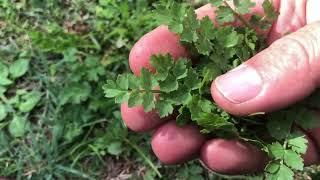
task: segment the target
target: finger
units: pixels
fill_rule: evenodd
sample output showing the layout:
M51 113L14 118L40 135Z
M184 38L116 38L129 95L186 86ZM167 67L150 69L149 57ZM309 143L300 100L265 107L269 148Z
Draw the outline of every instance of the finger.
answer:
M236 175L249 174L259 172L263 172L268 160L267 154L263 152L256 147L252 145L242 141L234 140L215 139L213 140L207 141L205 145L201 148L201 159L206 166L213 171L218 173L230 175ZM315 164L319 162L319 155L313 142L309 138L308 140L309 142L307 151L304 157L304 161L305 165L310 165Z
M311 24L320 21L320 12L319 14L320 1L316 0L311 0L289 1L281 1L277 2L278 0L274 2L279 3L279 7L281 7L279 10L279 16L275 23L274 23L269 35L268 42L269 44L289 33L290 33L294 32L308 24Z
M314 165L320 162L319 150L317 145L315 141L312 140L314 139L310 138L312 137L306 136L308 140L308 147L307 151L305 155L303 155L305 167L306 166Z
M269 112L284 107L304 98L310 94L319 85L320 77L320 21L319 22L306 26L300 30L277 41L268 48L258 54L240 66L226 74L219 77L212 84L211 90L213 98L218 105L230 113L237 115L246 115L258 112Z
M175 164L184 162L192 159L197 157L199 152L202 145L205 141L205 137L200 133L198 129L193 126L189 125L184 126L180 127L173 121L171 121L161 126L153 135L151 144L154 153L160 161L166 164Z
M145 132L150 131L156 128L160 125L166 122L166 121L171 118L161 119L159 116L157 112L153 111L149 112L145 112L142 106L138 106L131 108L125 103L121 105L121 112L122 118L127 127L132 130L136 132Z
M279 8L279 15L272 28L269 34L268 43L271 44L271 43L289 33L290 33L294 32L303 27L307 24L306 17L306 10L307 0L291 1L284 1L276 0L275 3L277 3Z
M315 128L307 131L309 132L309 133L313 138L315 142L318 146L319 148L320 146L320 128ZM319 151L320 153L320 148Z
M308 165L312 165L318 163L320 160L320 125L320 112L318 111L310 110L310 113L314 114L312 115L315 120L319 122L317 125L313 125L317 127L318 128L308 129L303 129L303 127L298 127L305 132L306 136L308 139L308 144L309 146L308 151L311 151L305 155L305 164Z
M307 130L308 135L313 142L315 147L314 150L315 153L314 156L317 156L318 159L320 159L320 131L319 124L317 128L315 128ZM320 120L320 114L319 112L315 114L316 118ZM315 164L315 162L311 161L310 164ZM309 158L312 159L316 159L314 158ZM320 124L320 121L319 122Z
M201 159L206 166L213 171L218 173L232 175L236 175L257 172L262 172L267 162L267 155L254 146L250 144L234 140L214 139L207 142L202 148L201 153Z

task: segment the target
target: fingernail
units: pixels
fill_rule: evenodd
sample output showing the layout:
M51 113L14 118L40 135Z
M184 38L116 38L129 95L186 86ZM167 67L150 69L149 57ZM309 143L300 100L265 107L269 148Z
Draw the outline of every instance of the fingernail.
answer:
M245 65L241 65L235 69L217 78L215 82L217 88L222 95L230 101L237 104L246 102L256 97L260 92L261 91L263 82L260 76L255 69L249 66Z

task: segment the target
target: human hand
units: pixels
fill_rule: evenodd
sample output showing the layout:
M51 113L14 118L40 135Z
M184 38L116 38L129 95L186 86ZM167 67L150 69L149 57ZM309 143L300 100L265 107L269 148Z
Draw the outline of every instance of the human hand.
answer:
M281 14L270 30L266 32L270 46L234 70L217 78L212 84L212 97L217 104L231 114L240 115L246 115L258 112L270 112L289 105L303 99L314 91L319 85L320 79L320 21L320 15L317 11L320 6L320 0L302 0L298 1L290 0L274 0L274 4ZM264 167L267 159L265 154L253 146L237 140L214 139L208 140L193 126L178 127L173 119L167 118L166 120L160 119L156 112L145 113L142 107L129 108L126 104L122 104L121 109L123 120L130 129L140 132L155 130L151 143L153 151L162 162L169 164L180 163L191 159L200 154L201 159L207 167L217 172L227 174L240 174L261 171ZM187 52L179 43L179 39L165 27L161 26L147 34L138 41L131 51L129 61L131 69L138 76L142 67L151 68L149 61L152 54L169 53L174 57L188 56ZM307 136L309 143L308 151L304 158L306 166L320 161L320 129L313 129L308 131ZM207 5L195 11L199 18L207 16L214 20L213 6ZM261 14L262 10L261 4L263 0L256 0L257 5L251 12ZM288 32L294 32L286 37Z

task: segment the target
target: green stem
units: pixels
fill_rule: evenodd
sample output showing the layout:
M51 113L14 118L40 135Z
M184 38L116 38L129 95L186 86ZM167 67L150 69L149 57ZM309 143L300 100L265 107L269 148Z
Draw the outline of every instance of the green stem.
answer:
M162 91L158 90L145 90L141 89L143 90L137 89L139 90L130 90L130 92L134 91L138 91L139 93L143 93L150 92L155 94L159 94L164 93Z
M232 11L236 18L237 18L246 26L251 29L255 29L254 28L249 22L246 22L248 21L244 19L243 16L233 9L228 3L229 2L223 1L226 6L227 7Z
M125 138L124 141L125 142L138 152L147 163L155 172L158 176L160 178L162 178L162 176L160 172L159 172L157 168L153 163L142 151L136 144L134 144L129 140Z

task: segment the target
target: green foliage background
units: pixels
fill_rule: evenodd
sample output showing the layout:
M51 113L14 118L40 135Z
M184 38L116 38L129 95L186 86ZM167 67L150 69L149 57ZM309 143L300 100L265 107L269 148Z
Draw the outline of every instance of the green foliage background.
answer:
M20 1L0 0L0 138L0 175L4 177L11 177L21 179L61 179L80 178L84 179L121 178L139 178L152 179L161 176L171 178L184 177L189 178L196 177L203 172L199 165L193 163L179 167L164 168L156 160L150 151L149 136L129 132L122 123L118 106L110 99L104 98L101 86L107 78L115 77L119 73L128 72L128 54L133 44L144 34L156 26L152 18L151 10L153 1L143 0L132 1L106 0L95 1L91 0L26 0Z
M102 87L106 80L114 77L118 74L128 71L128 54L133 44L144 34L156 26L151 13L153 0L148 0L40 0L0 0L0 176L21 179L102 179L120 178L127 179L186 179L222 179L201 168L199 162L193 162L179 166L164 167L155 159L151 152L149 142L150 136L133 133L127 130L121 120L119 109L112 99L104 98Z

